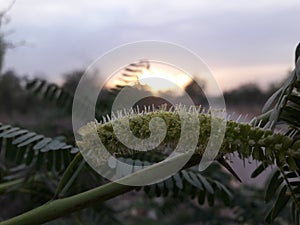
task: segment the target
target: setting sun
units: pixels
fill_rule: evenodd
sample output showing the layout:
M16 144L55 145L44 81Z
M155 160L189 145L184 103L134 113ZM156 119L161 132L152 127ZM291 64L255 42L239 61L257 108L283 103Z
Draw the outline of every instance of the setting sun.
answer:
M142 74L138 76L138 80L141 85L146 85L154 92L172 91L173 90L184 89L187 84L191 81L191 78L186 75L182 73L174 73L174 71L165 71L157 68L153 68L149 70L144 69Z
M185 87L192 82L192 78L186 74L182 71L176 68L169 65L164 64L155 62L151 62L151 66L147 67L139 65L138 69L130 69L126 71L126 68L120 71L111 78L107 83L107 88L113 89L116 87L130 86L135 87L140 89L144 89L153 93L170 92L177 96L183 94Z

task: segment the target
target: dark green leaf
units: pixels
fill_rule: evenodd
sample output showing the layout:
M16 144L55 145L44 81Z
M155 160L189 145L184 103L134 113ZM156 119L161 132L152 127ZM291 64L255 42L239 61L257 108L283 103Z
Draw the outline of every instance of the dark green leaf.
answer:
M28 133L28 130L16 130L18 131L7 134L2 137L6 138L10 138L15 137L22 134L27 133Z
M182 179L177 172L173 177L175 181L176 186L180 189L183 189L183 186Z
M193 185L201 190L203 190L203 186L197 177L194 173L189 171L188 174L190 177L192 181L191 185L192 183Z
M19 137L12 142L12 144L13 144L15 145L20 143L34 136L35 135L37 134L33 132L30 132L26 134Z
M287 192L287 186L283 186L281 190L275 203L275 204L272 209L269 213L266 218L266 222L271 223L274 221L274 220L286 205L288 202L290 198L290 195L287 195L286 190Z
M17 147L19 147L19 148L24 146L29 145L29 144L41 139L44 138L44 135L35 135L37 136L32 136L34 137L30 138L23 142L18 145Z
M276 99L281 93L283 91L283 87L282 87L276 91L267 101L264 106L262 110L262 113L264 113L271 109L271 107L275 101Z
M8 129L1 133L0 132L0 137L4 137L4 136L13 132L16 131L20 130L20 128L16 127L11 127L13 128Z
M265 171L268 166L266 163L263 163L261 164L255 169L251 175L251 178L255 178L259 175L264 171Z
M268 202L271 200L271 199L275 194L277 190L283 181L283 180L284 179L279 177L280 173L281 172L277 170L273 175L271 179L265 194L265 201Z
M203 205L205 201L206 193L206 191L204 190L202 191L200 191L198 195L198 203L201 205Z
M33 146L33 149L36 150L42 149L44 147L50 142L51 142L52 138L44 138L44 139L38 142L38 143Z
M197 174L197 176L200 180L203 185L207 191L208 193L213 194L214 194L214 190L210 184L205 177L204 178L201 174Z

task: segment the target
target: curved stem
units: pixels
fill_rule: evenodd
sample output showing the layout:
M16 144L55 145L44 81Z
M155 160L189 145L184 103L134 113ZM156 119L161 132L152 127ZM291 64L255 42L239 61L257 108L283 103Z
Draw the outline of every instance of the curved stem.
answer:
M76 155L67 168L62 176L61 180L59 182L55 193L53 198L56 199L60 194L66 184L72 176L73 174L74 169L79 162L81 159L82 161L82 156L80 152L76 154Z
M25 213L7 220L0 223L0 225L36 225L44 223L55 219L59 217L76 211L105 201L135 189L135 186L128 186L120 184L121 183L128 183L132 182L134 183L140 179L149 178L155 178L155 175L162 174L167 166L173 168L188 157L191 155L185 154L181 154L170 159L153 165L122 178L118 180L119 183L113 182L109 183L88 191L69 197L63 199L59 199L45 204L28 212ZM199 162L200 157L192 157L188 162L183 168L187 168L193 166Z
M0 193L4 192L9 188L14 187L23 183L25 179L24 178L20 178L12 181L9 181L5 183L1 183L0 186Z
M94 189L69 197L62 199L56 200L45 204L37 208L25 213L2 222L0 222L0 225L34 225L41 224L59 217L93 205L107 200L132 190L136 187L129 186L125 186L117 183L112 182Z

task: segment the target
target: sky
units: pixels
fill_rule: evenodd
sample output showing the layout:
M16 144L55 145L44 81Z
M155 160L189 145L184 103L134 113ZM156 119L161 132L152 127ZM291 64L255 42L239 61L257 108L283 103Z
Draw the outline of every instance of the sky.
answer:
M128 0L92 0L88 1L80 0L53 0L49 1L31 0L22 1L17 0L7 15L10 20L3 28L7 39L17 45L23 41L26 43L8 51L5 60L5 69L13 68L20 74L45 77L50 80L58 81L64 73L77 69L84 69L97 58L115 47L131 42L145 40L158 40L172 42L183 46L198 54L211 70L220 87L224 90L228 90L249 82L256 82L265 87L269 84L280 80L287 76L287 72L294 68L294 50L300 39L300 0L287 0L283 1L269 0L252 1L234 0L223 1L219 0L206 1L202 0L191 0L187 1L179 0L166 1L156 0L142 0L138 1ZM7 0L0 0L0 10L5 9L11 1Z

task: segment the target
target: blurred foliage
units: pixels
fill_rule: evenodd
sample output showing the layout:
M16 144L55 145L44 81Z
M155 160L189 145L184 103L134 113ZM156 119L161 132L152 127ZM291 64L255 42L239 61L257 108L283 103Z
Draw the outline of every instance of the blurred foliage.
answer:
M269 205L265 204L263 197L263 190L255 187L235 183L230 175L222 170L218 164L213 164L203 175L212 178L211 186L216 180L229 188L233 196L232 203L227 205L218 198L211 200L211 195L207 194L207 190L199 191L192 182L182 179L184 184L182 194L173 182L175 192L165 194L159 188L166 190L166 183L154 185L143 189L146 194L140 192L132 193L111 200L107 203L98 205L48 223L48 225L61 224L142 224L149 225L160 224L187 225L200 224L221 225L247 224L251 225L264 224L264 218L269 208L268 206L274 204L274 200L269 201ZM62 134L68 143L74 144L74 138L72 132L70 112L61 110L54 101L47 101L41 96L34 98L30 92L26 91L26 78L11 70L2 72L4 57L8 44L4 39L4 35L0 32L0 121L22 127L54 137ZM5 191L5 195L0 194L0 220L11 217L29 210L47 202L55 196L56 188L61 180L62 172L42 170L36 173L25 163L19 166L4 163L0 160L0 184L25 178L25 181L12 186ZM242 106L251 111L256 106L261 107L269 97L281 84L273 84L266 90L262 90L257 84L248 84L224 93L227 106L235 111ZM68 195L78 193L101 185L107 182L87 166L83 166L70 184ZM73 97L78 83L84 72L83 70L75 70L63 75L64 80L60 88ZM190 94L195 104L207 105L203 92L205 85L201 87L193 82L186 87L186 91ZM104 115L110 112L111 104L116 94L107 89L103 89L99 101L101 105L99 113ZM288 212L289 205L272 224L278 225L291 224ZM4 14L0 14L0 30L2 23ZM215 207L208 207L211 203Z
M135 196L133 204L129 207L118 208L113 204L109 206L112 210L108 217L113 220L118 218L132 224L153 224L159 221L165 224L242 224L247 222L247 224L262 224L266 206L260 198L262 191L253 187L233 188L230 180L219 167L213 167L213 171L209 171L210 175L233 190L235 208L226 208L219 200L215 203L213 208L208 207L206 202L204 206L199 206L196 200L190 199L189 196L170 196L157 198L156 196L143 197L139 194ZM74 143L71 129L71 113L59 109L62 107L52 107L57 104L52 101L45 101L41 95L39 98L33 98L31 93L26 91L25 84L26 78L19 75L12 71L6 71L0 75L0 101L4 107L0 107L0 119L2 122L19 125L51 136L64 135L70 143ZM58 184L59 176L48 178L46 173L43 179L29 182L27 187L22 187L21 192L17 189L11 192L0 199L1 203L12 206L0 213L1 217L6 218L18 214L43 203L49 200L54 194L54 187ZM241 99L250 99L247 102L248 106L255 104L262 105L271 90L263 91L256 85L250 84L237 89L225 93L225 98L228 105L233 106L240 106L245 101ZM102 182L97 175L90 177L90 172L82 170L76 179L77 181L67 193L77 193L83 190L87 190L98 185ZM76 70L64 75L64 80L60 88L66 91L72 96L83 73L83 70ZM111 103L116 93L104 89L101 94L102 96L101 103L102 113L104 114L110 111ZM85 210L81 216L73 216L60 219L48 224L72 224L76 218L84 218L97 215L94 211ZM194 84L190 84L186 89L192 93L198 93L194 89L198 90L204 87L199 87ZM133 197L129 197L118 204L125 206L127 201L133 202ZM203 97L192 99L195 101L205 101ZM17 205L25 205L17 210L12 209ZM38 193L44 193L43 196L35 195ZM26 193L21 197L19 193ZM32 198L29 204L25 203ZM114 208L119 209L114 213ZM39 120L35 120L38 115ZM116 224L113 222L106 224ZM252 212L253 216L249 216Z
M70 119L70 113L64 113L60 110L53 107L52 103L43 101L39 98L32 98L32 94L25 90L24 83L26 79L20 75L11 70L10 71L6 71L0 75L0 100L5 107L0 107L0 118L2 122L9 123L14 123L17 121L19 125L28 125L19 123L27 120L18 121L17 117L32 116L37 113L43 115L43 118L52 118L51 114L66 121ZM261 107L270 95L281 84L276 84L270 85L268 89L264 91L256 84L247 84L233 90L225 92L224 95L227 106L231 109L238 111L240 106L246 106L249 111L253 110L253 106L257 106ZM63 75L64 80L61 86L62 88L73 96L79 81L84 72L81 70L75 70ZM111 103L116 95L116 93L106 89L103 89L100 95L99 104L101 104L100 111L100 115L105 115L110 112ZM186 91L192 95L194 93L202 93L201 95L195 96L191 96L196 104L207 105L207 101L203 94L203 88L194 83L191 83L186 87ZM37 131L49 132L45 134L63 134L49 124L44 120L47 129ZM15 113L19 116L14 117ZM32 119L28 117L29 121Z
M1 73L3 65L4 57L6 49L6 44L4 38L4 34L3 36L2 32L0 32L0 73ZM0 12L0 29L3 30L1 29L2 27L4 17L4 13L2 12Z
M273 83L268 86L266 90L261 89L258 84L252 83L242 85L235 89L231 90L228 91L224 93L224 96L227 106L232 107L236 107L240 106L245 105L249 107L249 109L255 105L263 106L266 101L270 96L273 93L282 85L282 82L274 83Z

